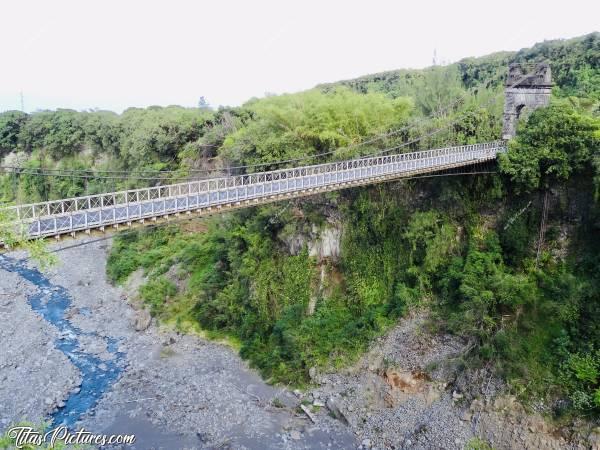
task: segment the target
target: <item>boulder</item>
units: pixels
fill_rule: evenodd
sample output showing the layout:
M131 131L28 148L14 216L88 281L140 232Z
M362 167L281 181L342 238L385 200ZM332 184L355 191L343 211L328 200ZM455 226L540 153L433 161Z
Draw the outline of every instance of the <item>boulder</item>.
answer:
M144 331L150 326L152 318L150 314L147 310L143 309L136 312L134 319L134 327L136 331Z
M472 411L468 410L465 410L461 415L460 419L463 421L470 422L473 416L473 415Z
M452 399L455 401L457 401L463 399L464 395L457 392L458 391L453 391L452 395Z
M326 405L327 407L335 417L336 418L341 421L345 424L348 425L348 421L347 419L341 410L338 401L333 397L331 397L327 400Z

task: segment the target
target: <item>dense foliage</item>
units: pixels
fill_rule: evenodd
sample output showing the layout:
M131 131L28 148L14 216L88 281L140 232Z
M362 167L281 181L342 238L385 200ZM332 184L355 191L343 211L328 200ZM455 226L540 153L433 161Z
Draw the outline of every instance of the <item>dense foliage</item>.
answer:
M393 126L405 121L411 108L411 102L405 98L390 99L381 94L374 93L359 95L345 88L338 88L326 94L313 90L298 94L270 97L247 105L255 120L228 136L223 145L224 154L230 159L250 164L263 163L307 156L336 150L334 157L349 157L357 153L357 149L346 149L360 141L366 136L385 132Z
M147 109L129 109L120 115L105 111L79 112L71 110L44 111L28 114L12 111L0 114L0 156L4 156L3 165L11 168L8 175L0 178L0 201L37 201L158 183L164 178L173 180L178 178L179 173L170 173L167 178L158 171L179 169L178 156L186 144L197 141L212 125L215 114L203 110L174 107L152 107ZM72 170L90 170L85 175L73 174ZM26 169L16 172L13 167ZM44 172L46 176L37 175L38 171Z
M567 181L573 173L580 172L590 165L592 159L596 160L600 154L600 118L589 115L567 104L559 103L533 112L527 122L527 126L521 130L516 140L511 143L510 151L502 159L502 170L509 175L516 189L530 191L534 189L545 188L557 183Z
M38 176L29 172L0 177L3 200L36 200L197 176L190 170L227 168L245 164L265 164L259 168L275 167L274 161L309 157L307 163L367 153L408 142L426 132L428 137L406 148L495 140L501 133L501 73L508 62L550 60L557 85L551 106L533 112L519 123L518 134L500 165L501 174L397 182L250 209L213 218L196 227L185 225L127 233L115 241L106 271L114 282L125 282L134 271L142 269L148 278L139 293L157 319L181 328L227 337L239 343L241 352L271 380L305 384L311 367L328 368L349 363L410 308L429 308L436 328L462 336L469 344L468 364L493 366L523 399L545 398L555 414L575 411L586 414L600 413L600 258L598 194L600 184L599 33L568 41L546 42L516 53L502 53L420 71L401 70L323 86L303 93L253 100L242 107L222 110L170 108L131 109L123 113L56 111L27 115L16 112L0 113L0 152L6 161L32 169L93 167L96 172L83 179ZM320 255L313 247L318 235L333 228L342 228L339 258ZM98 170L127 170L127 176L117 179L102 178ZM157 178L163 169L175 170L163 179L141 179L135 172L142 170ZM547 217L541 242L540 223L543 215ZM372 142L371 137L388 132L387 138Z

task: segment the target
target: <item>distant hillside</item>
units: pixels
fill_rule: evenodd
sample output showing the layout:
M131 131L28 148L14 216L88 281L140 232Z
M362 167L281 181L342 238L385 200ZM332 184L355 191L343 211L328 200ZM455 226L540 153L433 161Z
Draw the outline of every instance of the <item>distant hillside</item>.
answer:
M416 87L420 86L423 79L429 73L441 70L445 72L456 71L465 88L470 88L493 77L505 68L511 62L532 62L549 61L555 82L567 95L582 94L600 99L600 32L595 32L587 35L566 40L561 39L542 42L516 52L503 51L476 58L465 58L455 63L445 66L434 66L423 69L402 69L361 76L357 78L319 85L318 87L326 90L339 85L347 86L361 93L372 92L382 92L393 97L414 95ZM491 85L497 85L503 81L499 78Z

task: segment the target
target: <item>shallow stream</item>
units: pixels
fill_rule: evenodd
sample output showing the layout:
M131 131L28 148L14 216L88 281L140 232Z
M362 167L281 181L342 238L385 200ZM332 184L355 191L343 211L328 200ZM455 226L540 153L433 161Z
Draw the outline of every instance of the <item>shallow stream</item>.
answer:
M60 407L52 414L51 419L54 426L64 424L72 428L82 415L93 408L98 401L107 390L116 380L123 369L126 354L118 351L118 340L107 337L99 337L96 333L83 331L71 323L66 317L66 313L72 303L72 299L69 293L64 287L53 284L37 269L29 267L25 261L0 255L0 268L17 274L34 285L37 289L34 293L27 295L27 300L33 310L58 329L59 336L55 343L55 347L64 353L75 367L79 369L82 380L81 385L69 394L64 406ZM91 336L102 339L106 342L107 352L111 358L102 359L95 355L86 352L82 347L79 340L82 336Z

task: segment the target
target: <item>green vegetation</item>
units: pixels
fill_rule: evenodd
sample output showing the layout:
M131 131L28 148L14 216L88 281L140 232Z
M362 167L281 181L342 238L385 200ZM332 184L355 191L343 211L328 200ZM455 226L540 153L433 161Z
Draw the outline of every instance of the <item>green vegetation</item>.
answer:
M32 240L28 239L23 230L11 224L16 218L5 210L0 209L0 242L7 248L14 248L18 247L28 252L30 258L39 264L40 268L44 270L55 264L57 260L54 254L48 252L44 241L40 239Z
M29 170L20 173L12 171L2 177L0 185L0 200L7 202L15 201L19 202L40 201L157 183L159 178L175 180L188 174L183 166L179 174L178 155L186 145L196 141L213 125L212 121L219 115L212 112L174 107L152 107L145 109L130 108L120 115L105 111L79 112L68 110L44 111L28 114L12 111L0 114L0 157L5 156L4 165L12 167L23 167ZM54 170L53 176L42 177L32 174L32 170ZM70 170L91 169L87 176L73 176ZM167 177L160 174L160 170L176 170Z
M600 414L600 247L598 240L600 184L599 33L568 41L546 42L516 53L502 53L420 71L395 71L322 86L303 93L252 100L242 107L218 110L170 108L133 109L122 113L56 111L26 115L14 112L0 114L0 150L7 160L21 161L29 167L128 170L124 178L110 181L94 172L85 180L44 178L25 173L0 176L0 195L8 201L34 200L187 178L192 168L218 168L260 163L271 169L275 161L313 156L308 162L318 162L372 152L403 143L442 125L443 130L405 148L410 150L452 143L469 143L497 139L501 128L501 72L509 61L541 61L549 57L556 83L551 107L534 111L519 122L518 135L500 162L500 174L401 181L238 211L209 219L196 226L172 226L127 233L116 239L106 268L110 279L119 284L140 268L147 277L139 295L157 319L187 331L201 331L239 343L240 352L270 380L301 385L308 382L310 368L340 367L356 359L376 336L384 332L411 308L429 308L434 328L462 336L471 346L465 359L470 367L492 366L524 401L543 399L551 415ZM315 249L318 234L342 228L339 257L325 256ZM141 180L135 172L142 170L156 176L164 169L173 170L166 180ZM412 127L374 142L371 137L408 125ZM539 242L541 217L546 214L544 241ZM485 443L473 442L473 448L486 448Z
M468 450L493 450L493 447L487 442L486 441L479 438L471 438L466 444L465 449Z
M575 172L580 172L589 165L593 155L597 159L600 140L598 132L600 125L600 119L580 111L565 103L559 103L533 112L527 122L527 126L520 130L519 137L512 142L510 151L501 158L502 170L509 175L517 190L529 191L541 188L547 188L551 185L566 181Z
M229 159L247 164L267 163L273 161L307 156L337 150L333 156L337 158L354 156L360 150L345 148L360 141L366 136L382 133L394 126L405 121L411 108L411 102L405 98L391 99L377 93L358 95L348 89L340 87L324 94L316 89L297 94L271 97L258 101L253 101L246 105L254 119L245 126L227 137L223 145L224 155ZM360 152L369 151L361 147Z

